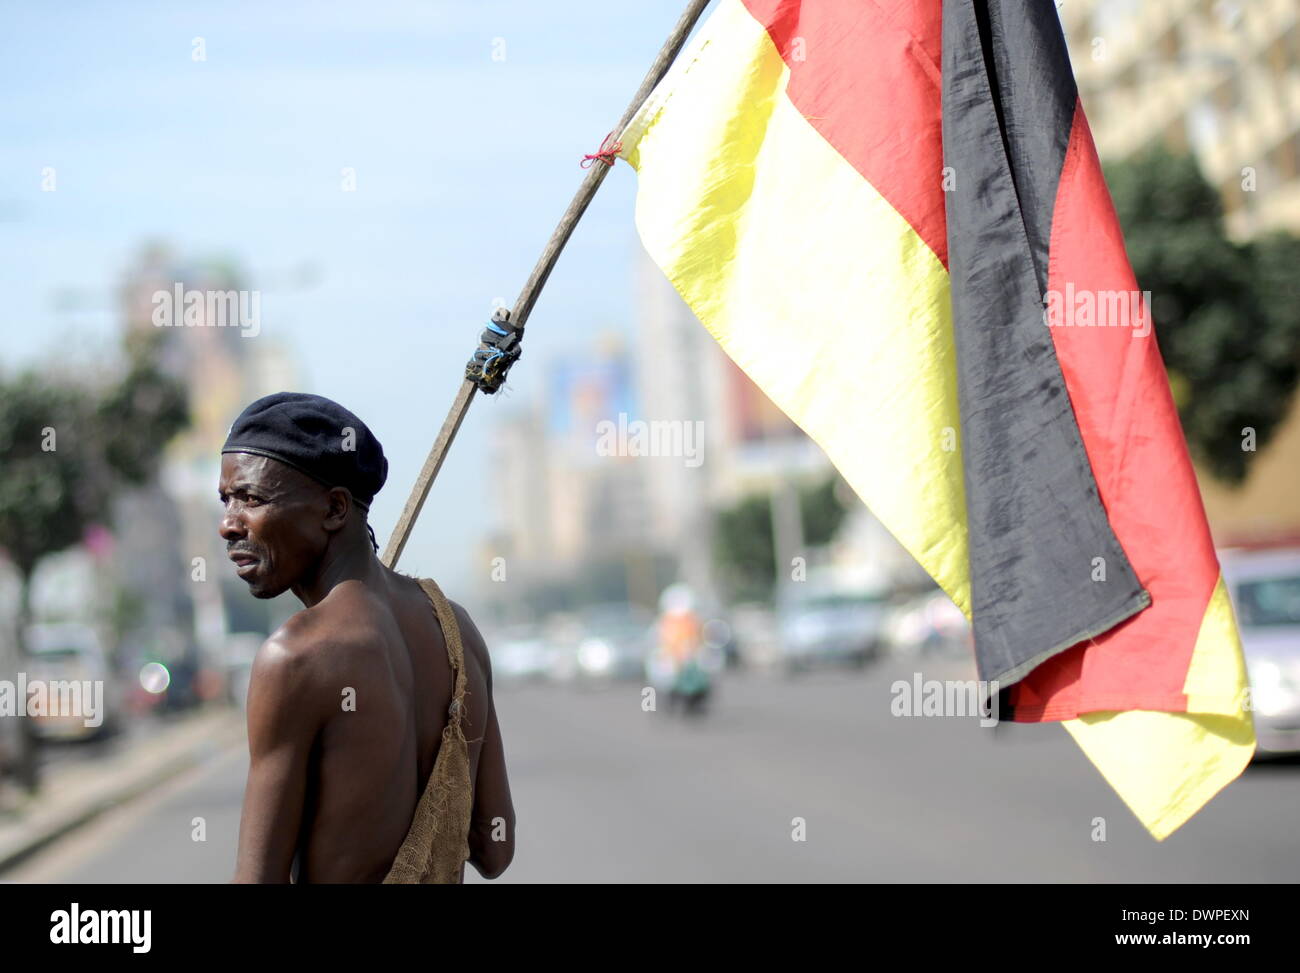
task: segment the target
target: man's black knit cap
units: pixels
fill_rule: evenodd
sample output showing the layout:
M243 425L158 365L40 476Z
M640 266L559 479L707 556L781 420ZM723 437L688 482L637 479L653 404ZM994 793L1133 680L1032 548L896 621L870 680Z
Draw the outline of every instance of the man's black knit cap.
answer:
M346 486L357 504L367 509L387 479L388 465L381 444L359 418L336 402L321 396L303 393L281 392L258 399L247 407L233 423L221 453L243 452L266 456L284 463L315 479L327 487Z

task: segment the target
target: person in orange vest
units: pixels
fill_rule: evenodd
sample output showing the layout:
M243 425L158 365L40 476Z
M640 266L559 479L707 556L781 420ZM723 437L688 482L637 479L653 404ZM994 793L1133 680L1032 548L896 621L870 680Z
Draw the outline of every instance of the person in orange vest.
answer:
M699 712L707 700L711 686L711 680L702 659L704 646L703 623L696 609L694 592L686 584L678 583L668 587L661 596L658 632L662 669L668 678L670 710L680 705L688 712Z

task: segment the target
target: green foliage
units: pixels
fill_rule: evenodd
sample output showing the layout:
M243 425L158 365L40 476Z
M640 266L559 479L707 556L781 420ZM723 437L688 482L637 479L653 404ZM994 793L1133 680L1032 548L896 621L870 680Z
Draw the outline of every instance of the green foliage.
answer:
M776 560L771 493L757 493L745 497L731 507L718 512L715 527L715 556L734 598L770 600L776 574ZM832 474L821 483L799 488L799 503L805 544L810 547L824 546L833 539L848 512L837 496L838 475Z
M718 513L715 524L715 555L722 575L737 600L763 599L769 597L775 573L774 534L771 509L771 494L751 494Z
M154 474L166 443L189 422L184 387L157 368L152 333L128 342L126 372L117 383L95 382L92 377L28 371L0 380L0 543L26 583L41 558L79 543L90 525L108 521L113 497L126 486L146 483Z
M833 539L848 512L839 499L840 477L832 475L817 485L800 492L800 504L805 540L811 546L821 546L827 544Z
M81 539L86 522L85 511L97 509L100 498L94 493L94 460L84 442L85 395L75 387L48 383L35 373L25 373L3 384L0 394L0 454L5 458L0 470L0 542L22 577L29 577L41 555L67 548ZM53 450L43 449L53 436Z
M93 425L98 434L105 463L120 481L133 485L142 485L152 478L165 445L189 424L187 395L183 386L162 373L157 364L152 339L157 332L140 332L138 338L129 347L129 367L121 382L107 390L94 406Z
M1218 478L1233 484L1244 480L1254 453L1242 449L1243 429L1254 429L1257 449L1263 447L1287 415L1300 360L1300 238L1277 232L1240 245L1225 237L1222 203L1191 157L1172 154L1159 145L1107 167L1106 176L1124 231L1127 250L1140 287L1151 292L1155 328L1193 457Z

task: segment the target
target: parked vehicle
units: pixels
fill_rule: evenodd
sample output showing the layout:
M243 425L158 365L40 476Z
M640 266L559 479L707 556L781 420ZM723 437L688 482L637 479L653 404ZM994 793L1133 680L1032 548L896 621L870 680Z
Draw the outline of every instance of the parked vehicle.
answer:
M581 636L576 647L577 675L588 682L599 682L615 680L638 680L642 678L646 657L651 645L653 619L649 612L634 605L615 603L586 609L581 616Z
M897 656L932 655L973 658L973 638L970 625L961 611L943 591L935 587L932 591L908 598L892 608L884 627L885 640L892 652Z
M266 638L258 633L238 632L227 636L225 642L225 680L227 700L242 710L246 709L248 689L251 677L251 670L258 651ZM155 696L158 691L157 679L142 668L140 679L142 691Z
M1227 550L1220 552L1221 569L1234 605L1251 687L1251 701L1257 740L1258 757L1300 753L1300 548L1265 550Z
M505 629L486 640L491 657L494 684L509 685L545 680L551 673L554 649L534 626L516 625Z
M743 603L730 607L731 624L734 632L733 637L738 649L739 665L757 670L772 669L780 664L780 635L778 619L774 610L766 604L756 603Z
M120 729L122 721L122 696L119 682L112 671L104 648L94 629L87 625L74 623L29 625L25 638L27 656L24 665L28 687L42 682L48 690L45 713L27 716L38 739L67 741L95 739L110 735Z
M28 791L34 790L38 784L39 774L38 741L27 719L0 717L0 792L4 791L3 784L11 784ZM20 668L19 654L16 633L6 627L0 634L0 679L16 687Z
M782 660L787 672L797 672L820 663L863 664L877 656L882 646L883 625L887 614L887 593L881 589L862 586L836 576L824 574L802 582L790 583L778 598L777 610L780 628Z

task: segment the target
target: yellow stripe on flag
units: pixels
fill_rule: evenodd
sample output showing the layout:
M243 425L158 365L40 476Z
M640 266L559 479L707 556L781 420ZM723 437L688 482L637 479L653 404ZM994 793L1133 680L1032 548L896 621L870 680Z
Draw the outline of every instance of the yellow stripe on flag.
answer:
M964 492L958 435L960 429L947 271L911 227L801 115L785 95L788 69L762 26L736 0L725 0L623 135L624 156L639 172L636 220L644 245L694 312L731 357L779 407L814 439L871 510L965 612L969 604Z
M1063 723L1079 746L1157 841L1174 832L1247 766L1255 750L1256 739L1250 709L1243 709L1248 681L1235 620L1225 584L1220 577L1204 617L1185 684L1189 712L1183 713L1140 711L1092 713Z

